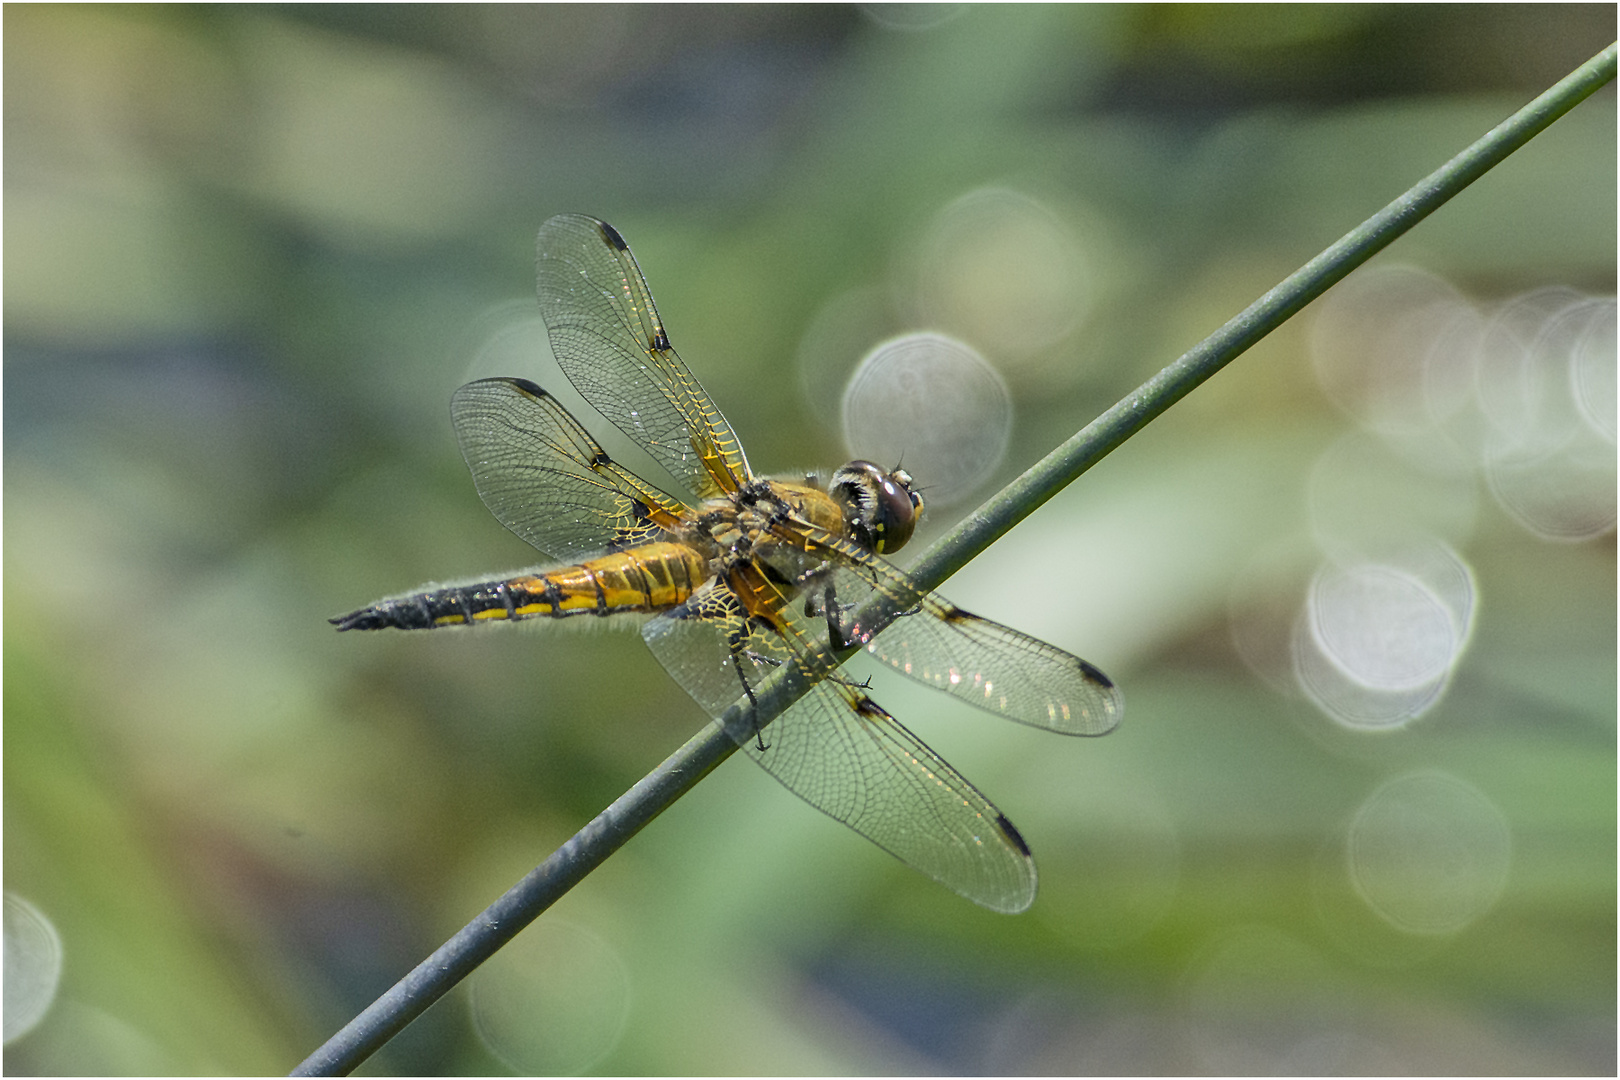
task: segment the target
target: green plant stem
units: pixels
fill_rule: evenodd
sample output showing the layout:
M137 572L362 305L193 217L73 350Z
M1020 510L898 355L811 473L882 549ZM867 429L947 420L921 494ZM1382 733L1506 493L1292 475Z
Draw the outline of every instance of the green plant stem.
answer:
M1611 45L1280 283L1215 332L1096 419L979 508L923 554L908 573L931 590L1165 410L1615 76L1617 48ZM737 718L733 713L710 725L632 788L309 1057L292 1075L344 1075L355 1068L738 748L722 727ZM770 680L760 693L760 717L778 716L805 688L788 677Z

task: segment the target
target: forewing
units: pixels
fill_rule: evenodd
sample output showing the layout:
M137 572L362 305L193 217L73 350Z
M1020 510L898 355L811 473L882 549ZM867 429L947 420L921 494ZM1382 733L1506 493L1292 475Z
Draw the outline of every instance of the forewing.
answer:
M646 282L622 237L610 225L589 217L569 214L552 217L541 227L537 240L538 296L553 352L570 381L586 400L702 499L738 490L749 478L747 462L732 428L670 345Z
M495 378L462 385L451 398L452 419L460 446L482 500L502 524L553 559L569 563L660 538L685 513L682 505L612 461L586 431L556 400L534 383L519 379Z
M945 761L830 667L830 661L790 624L787 639L768 631L755 633L748 650L766 661L741 660L752 686L776 670L796 671L811 681L810 691L759 733L748 718L727 729L743 750L793 793L903 861L969 899L994 910L1012 913L1028 909L1036 892L1036 872L1026 844L1007 818ZM654 619L643 628L644 639L672 676L718 720L743 695L726 638L726 622L666 617Z
M1121 720L1124 705L1121 691L1095 666L1052 645L1008 627L965 612L937 594L923 591L900 570L844 541L822 535L813 541L829 559L827 576L841 604L851 608L848 635L864 649L904 675L1007 719L1066 734L1100 735L1112 730ZM874 602L900 615L886 629L873 635L868 629Z

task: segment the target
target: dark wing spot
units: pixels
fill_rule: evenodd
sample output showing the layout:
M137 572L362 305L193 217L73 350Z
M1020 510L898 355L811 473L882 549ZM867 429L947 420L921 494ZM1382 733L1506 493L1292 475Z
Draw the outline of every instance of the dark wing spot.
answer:
M1007 839L1027 858L1032 853L1021 835L1006 816L998 813L997 818L997 824Z
M870 698L863 695L858 702L855 707L858 714L866 717L893 720L892 716L874 702Z
M671 347L669 340L662 327L660 326L656 329L652 345L653 349L660 351L668 351Z
M1104 687L1112 689L1114 685L1106 675L1094 666L1083 660L1078 660L1079 664L1084 674L1091 680Z
M537 398L544 398L549 396L545 390L535 383L524 378L514 377L509 379L510 383L520 390Z
M598 226L605 240L618 251L628 251L628 246L626 242L614 227L607 223L598 221Z

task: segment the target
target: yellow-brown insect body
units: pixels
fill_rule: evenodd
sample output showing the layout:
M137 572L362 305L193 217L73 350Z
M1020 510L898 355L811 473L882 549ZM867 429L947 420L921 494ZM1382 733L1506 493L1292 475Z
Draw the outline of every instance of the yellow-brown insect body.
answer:
M419 629L523 619L642 613L641 637L671 676L756 762L800 798L963 895L996 911L1023 911L1033 901L1037 879L1027 843L989 800L837 669L840 656L857 646L901 674L994 714L1066 735L1100 735L1117 725L1124 705L1118 689L1097 669L1065 651L961 610L882 559L909 543L924 504L905 470L854 460L824 479L767 480L754 475L733 429L673 349L630 247L611 225L577 214L548 219L537 239L537 295L554 358L579 394L674 482L650 481L618 463L551 393L522 378L480 379L462 386L451 398L451 420L478 493L497 520L551 561L546 567L469 584L428 587L331 620L341 629ZM784 709L775 692L784 688L803 694Z
M686 601L710 576L707 559L690 545L660 541L592 559L575 565L467 585L446 586L380 602L333 621L342 629L424 629L491 621L544 617L559 618L583 614L647 613L666 610Z

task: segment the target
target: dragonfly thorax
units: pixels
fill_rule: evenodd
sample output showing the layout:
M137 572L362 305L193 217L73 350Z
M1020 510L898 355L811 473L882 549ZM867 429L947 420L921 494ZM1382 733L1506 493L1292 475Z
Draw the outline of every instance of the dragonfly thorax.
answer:
M738 489L734 494L705 501L690 522L674 531L674 538L702 553L722 578L730 566L763 556L780 546L774 531L790 522L803 522L837 533L840 526L840 511L830 498L818 491L767 480L755 480Z

